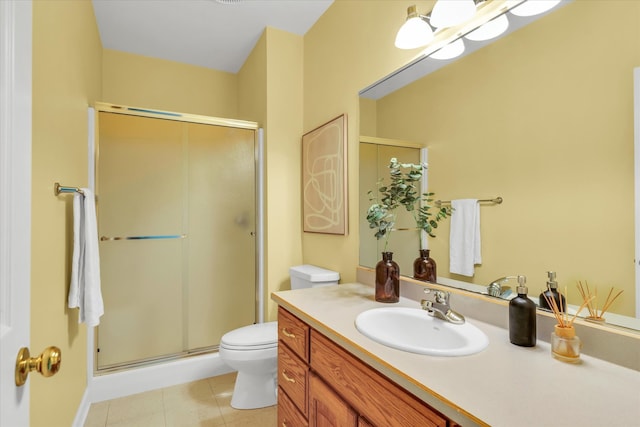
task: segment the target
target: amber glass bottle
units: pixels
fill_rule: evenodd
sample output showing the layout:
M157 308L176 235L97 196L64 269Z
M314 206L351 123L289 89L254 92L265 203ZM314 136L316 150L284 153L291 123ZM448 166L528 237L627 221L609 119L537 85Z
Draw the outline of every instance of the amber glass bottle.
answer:
M414 275L412 276L416 279L433 283L436 283L437 277L437 269L436 262L430 256L430 249L420 249L420 257L415 259L413 266L414 270Z
M392 259L393 253L391 252L382 252L382 259L377 263L376 268L375 300L379 302L390 303L394 303L399 301L399 284L400 270L398 264Z

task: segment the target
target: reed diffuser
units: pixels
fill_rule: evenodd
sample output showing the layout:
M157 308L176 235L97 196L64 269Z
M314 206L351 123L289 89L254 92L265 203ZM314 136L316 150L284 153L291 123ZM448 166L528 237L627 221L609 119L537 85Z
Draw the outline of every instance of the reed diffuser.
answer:
M622 294L623 290L620 290L616 295L612 297L614 289L612 286L601 309L598 308L597 293L597 287L594 288L593 296L586 281L584 287L580 281L578 284L578 289L584 301L588 301L586 306L589 312L589 315L586 320L597 322L605 322L604 314L610 307L615 300Z
M580 312L594 297L588 297L572 317L566 311L566 303L558 302L553 298L543 295L557 321L551 336L551 352L553 357L564 362L575 363L580 363L580 353L582 345L581 341L575 333L574 322ZM565 295L567 295L567 291L565 287Z

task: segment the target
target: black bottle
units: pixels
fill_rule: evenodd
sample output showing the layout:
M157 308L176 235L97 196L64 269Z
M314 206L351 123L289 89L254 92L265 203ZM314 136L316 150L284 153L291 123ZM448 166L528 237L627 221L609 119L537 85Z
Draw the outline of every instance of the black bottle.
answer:
M544 309L551 310L552 309L547 300L547 299L555 301L556 306L559 312L564 312L566 309L566 301L564 296L558 292L557 288L556 273L552 271L548 271L547 290L539 295L539 306Z
M526 347L533 347L536 343L536 304L527 297L528 288L525 286L526 280L525 276L518 276L517 296L510 301L509 306L509 330L510 342L513 344Z

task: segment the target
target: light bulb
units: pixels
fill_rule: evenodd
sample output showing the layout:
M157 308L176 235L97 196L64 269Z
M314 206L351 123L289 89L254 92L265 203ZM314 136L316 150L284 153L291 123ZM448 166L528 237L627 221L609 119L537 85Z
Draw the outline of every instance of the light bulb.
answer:
M474 0L438 0L434 6L431 13L430 22L435 28L451 27L465 22L474 16L476 9Z
M446 60L454 58L461 55L465 51L465 46L462 38L460 38L447 45L435 52L428 56L431 58L441 60Z
M433 32L429 24L419 17L415 11L415 6L413 6L408 9L409 17L399 30L395 40L395 47L402 49L413 49L427 45L433 38Z
M464 37L468 39L475 41L480 41L489 40L498 36L503 33L508 29L509 23L508 18L503 14L492 20L484 24L471 32Z
M559 4L561 0L528 0L509 11L517 16L523 16L521 17L531 16L543 13L549 10Z

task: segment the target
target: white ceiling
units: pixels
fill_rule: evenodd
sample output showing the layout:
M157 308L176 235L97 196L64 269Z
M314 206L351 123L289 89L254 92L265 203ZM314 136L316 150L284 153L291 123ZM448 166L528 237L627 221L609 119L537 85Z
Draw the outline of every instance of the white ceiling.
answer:
M190 64L233 73L237 73L267 26L303 36L327 9L334 0L92 0L101 39L104 48Z

